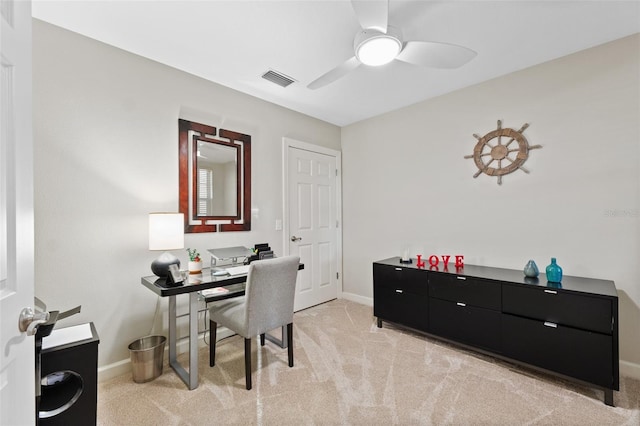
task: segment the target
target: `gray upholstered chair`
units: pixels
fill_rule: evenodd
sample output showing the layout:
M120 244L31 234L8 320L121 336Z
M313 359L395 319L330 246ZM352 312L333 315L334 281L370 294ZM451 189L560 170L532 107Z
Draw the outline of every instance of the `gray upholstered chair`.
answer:
M288 364L293 367L293 316L295 289L298 268L300 259L297 255L284 257L254 261L250 266L246 283L245 296L216 302L209 304L210 322L210 366L215 366L216 329L218 324L228 328L244 338L246 385L247 390L251 389L251 338L260 335L261 346L265 345L265 333L272 330L287 325Z

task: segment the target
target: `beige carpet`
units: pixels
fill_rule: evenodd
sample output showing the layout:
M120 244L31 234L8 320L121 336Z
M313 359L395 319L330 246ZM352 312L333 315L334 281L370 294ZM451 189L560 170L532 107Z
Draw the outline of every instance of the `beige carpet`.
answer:
M218 343L217 366L208 367L208 347L199 351L199 387L190 392L172 370L165 365L163 375L146 384L135 384L129 374L98 384L98 425L223 425L227 424L284 425L610 425L640 425L640 381L621 376L621 391L614 393L615 409L602 403L603 392L493 360L384 323L382 330L376 327L371 307L343 300L337 300L297 313L294 320L295 367L287 367L287 352L268 342L264 348L253 342L253 390L244 389L243 339L235 335Z

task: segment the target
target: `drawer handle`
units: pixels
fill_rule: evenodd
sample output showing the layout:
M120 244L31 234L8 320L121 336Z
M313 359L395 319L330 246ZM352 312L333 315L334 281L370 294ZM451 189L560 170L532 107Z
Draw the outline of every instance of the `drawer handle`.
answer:
M402 268L396 267L395 270L398 271L402 271Z
M455 277L459 280L466 280L466 277L460 276Z
M395 292L398 293L403 293L403 290L401 289L396 289Z
M544 292L550 294L557 294L557 291L551 290L549 290L545 289Z
M455 303L459 306L464 307L466 307L466 303L459 302Z
M553 328L557 328L557 324L550 322L544 322L544 326L550 327Z

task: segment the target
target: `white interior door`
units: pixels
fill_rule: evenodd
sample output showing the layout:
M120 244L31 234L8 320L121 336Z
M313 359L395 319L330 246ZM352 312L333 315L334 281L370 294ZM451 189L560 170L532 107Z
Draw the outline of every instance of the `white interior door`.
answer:
M285 203L288 207L285 232L289 254L299 255L305 267L299 273L296 291L295 306L296 311L337 298L340 281L339 257L341 253L339 228L340 196L338 181L339 152L303 143L285 139L286 162Z
M31 1L0 0L0 7L0 192L0 421L0 425L22 425L35 423L35 396L34 337L18 330L18 317L23 308L34 305L34 265L33 156L31 106L32 93L31 50Z

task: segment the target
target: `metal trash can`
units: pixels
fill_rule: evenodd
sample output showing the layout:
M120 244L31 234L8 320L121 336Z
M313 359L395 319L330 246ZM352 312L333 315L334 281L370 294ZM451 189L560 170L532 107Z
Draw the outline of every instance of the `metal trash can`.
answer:
M153 380L162 374L163 368L163 358L166 339L164 336L147 336L132 342L129 346L132 367L133 379L135 383L144 383Z

